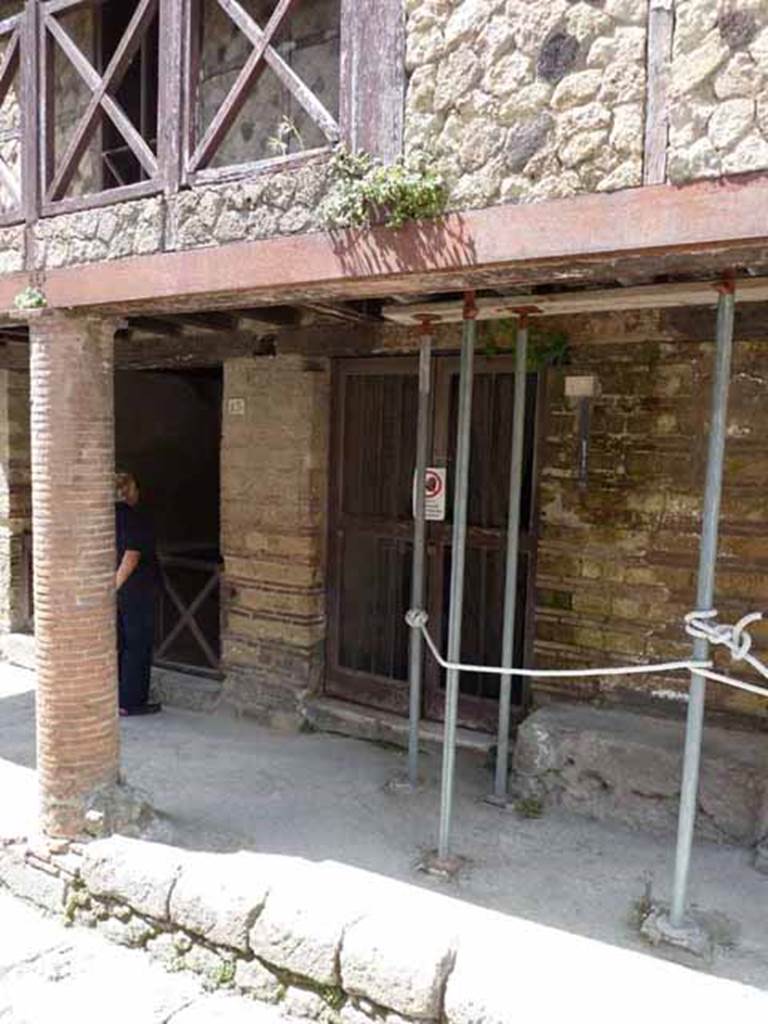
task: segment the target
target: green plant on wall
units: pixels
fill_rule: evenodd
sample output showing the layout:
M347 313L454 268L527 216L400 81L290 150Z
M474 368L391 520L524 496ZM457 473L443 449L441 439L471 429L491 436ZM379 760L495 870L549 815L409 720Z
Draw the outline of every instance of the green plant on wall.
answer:
M47 301L45 295L40 289L30 286L28 286L15 296L14 301L14 305L20 310L29 310L45 308L47 305Z
M427 158L411 159L401 158L390 164L384 164L364 152L353 152L339 145L330 162L331 186L320 208L320 217L328 227L338 229L359 228L381 223L396 228L411 220L433 219L444 212L447 196L447 189L442 176L429 166Z
M529 336L527 365L530 372L534 372L548 366L558 366L567 365L569 361L568 335L563 331L549 329L532 320L529 324ZM486 355L515 352L517 329L517 321L511 318L493 321L483 321L480 326L480 336L483 349Z
M275 156L286 156L290 149L291 143L295 141L300 151L305 148L302 136L294 121L286 115L282 115L276 127L275 133L267 139L267 149Z

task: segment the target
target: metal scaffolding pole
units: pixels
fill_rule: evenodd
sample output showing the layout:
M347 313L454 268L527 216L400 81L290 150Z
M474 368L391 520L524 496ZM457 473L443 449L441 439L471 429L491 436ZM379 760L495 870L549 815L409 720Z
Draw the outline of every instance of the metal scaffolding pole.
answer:
M516 346L515 377L508 518L502 654L502 668L513 668L516 613L522 478L523 472L528 336L528 316L523 314L519 317ZM494 789L492 799L494 803L506 804L508 793L508 765L512 675L502 675L500 685L497 750Z
M431 350L432 342L428 317L422 323L419 358L417 438L415 479L413 560L410 608L423 610L425 601L426 519L425 515L426 495L426 478L429 438L431 373ZM415 789L419 780L419 727L421 711L422 651L422 636L419 627L411 627L409 654L409 682L410 688L408 766L408 784Z
M728 281L721 284L717 320L717 338L712 397L712 407L698 574L697 601L697 611L709 611L713 604L726 430L727 405L731 366L735 299L733 283ZM687 717L673 894L670 917L672 928L683 927L697 800L705 698L705 678L694 673L691 680ZM710 645L708 639L696 638L693 647L693 658L698 661L709 660Z
M464 584L466 528L471 432L472 398L477 309L473 291L465 295L463 336L461 351L456 458L454 478L452 552L448 646L448 660L454 662L460 661ZM455 771L455 752L459 689L459 670L448 670L446 674L446 687L440 818L438 852L438 862L444 866L448 861L450 850L450 837Z

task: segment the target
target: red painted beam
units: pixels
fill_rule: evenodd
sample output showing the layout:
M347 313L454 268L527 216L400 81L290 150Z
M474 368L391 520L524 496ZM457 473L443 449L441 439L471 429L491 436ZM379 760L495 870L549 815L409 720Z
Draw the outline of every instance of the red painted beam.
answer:
M737 180L699 183L681 188L658 186L523 205L509 205L449 215L440 221L395 230L380 228L361 233L309 234L145 256L47 272L43 285L50 307L152 310L178 302L189 308L235 304L239 295L253 302L290 301L308 295L340 298L456 288L457 280L482 283L482 275L554 261L594 261L674 251L696 254L735 246L759 248L768 243L768 176ZM14 296L28 283L28 274L0 276L0 309L12 309Z

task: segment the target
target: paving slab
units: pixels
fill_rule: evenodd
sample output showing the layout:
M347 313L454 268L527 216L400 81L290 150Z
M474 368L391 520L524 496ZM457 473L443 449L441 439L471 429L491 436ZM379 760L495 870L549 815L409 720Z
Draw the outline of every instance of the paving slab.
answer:
M194 975L168 972L153 962L142 952L113 946L96 933L75 928L65 928L60 920L48 918L0 889L0 1021L9 1024L61 1024L68 1021L83 1024L199 1024L271 1024L278 1021L291 1024L290 1018L279 1017L275 1009L229 993L205 993Z

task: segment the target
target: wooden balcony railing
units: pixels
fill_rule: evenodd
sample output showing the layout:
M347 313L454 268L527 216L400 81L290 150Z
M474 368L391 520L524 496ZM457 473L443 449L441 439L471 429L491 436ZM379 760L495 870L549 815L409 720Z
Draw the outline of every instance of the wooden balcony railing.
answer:
M161 193L168 195L197 183L221 181L315 156L342 139L389 158L398 154L401 139L404 86L404 26L401 0L278 0L262 18L256 0L25 0L14 15L0 22L0 224L32 223L39 218ZM301 126L277 152L266 152L278 115ZM317 70L318 45L324 47L322 71ZM224 42L210 38L214 22Z

